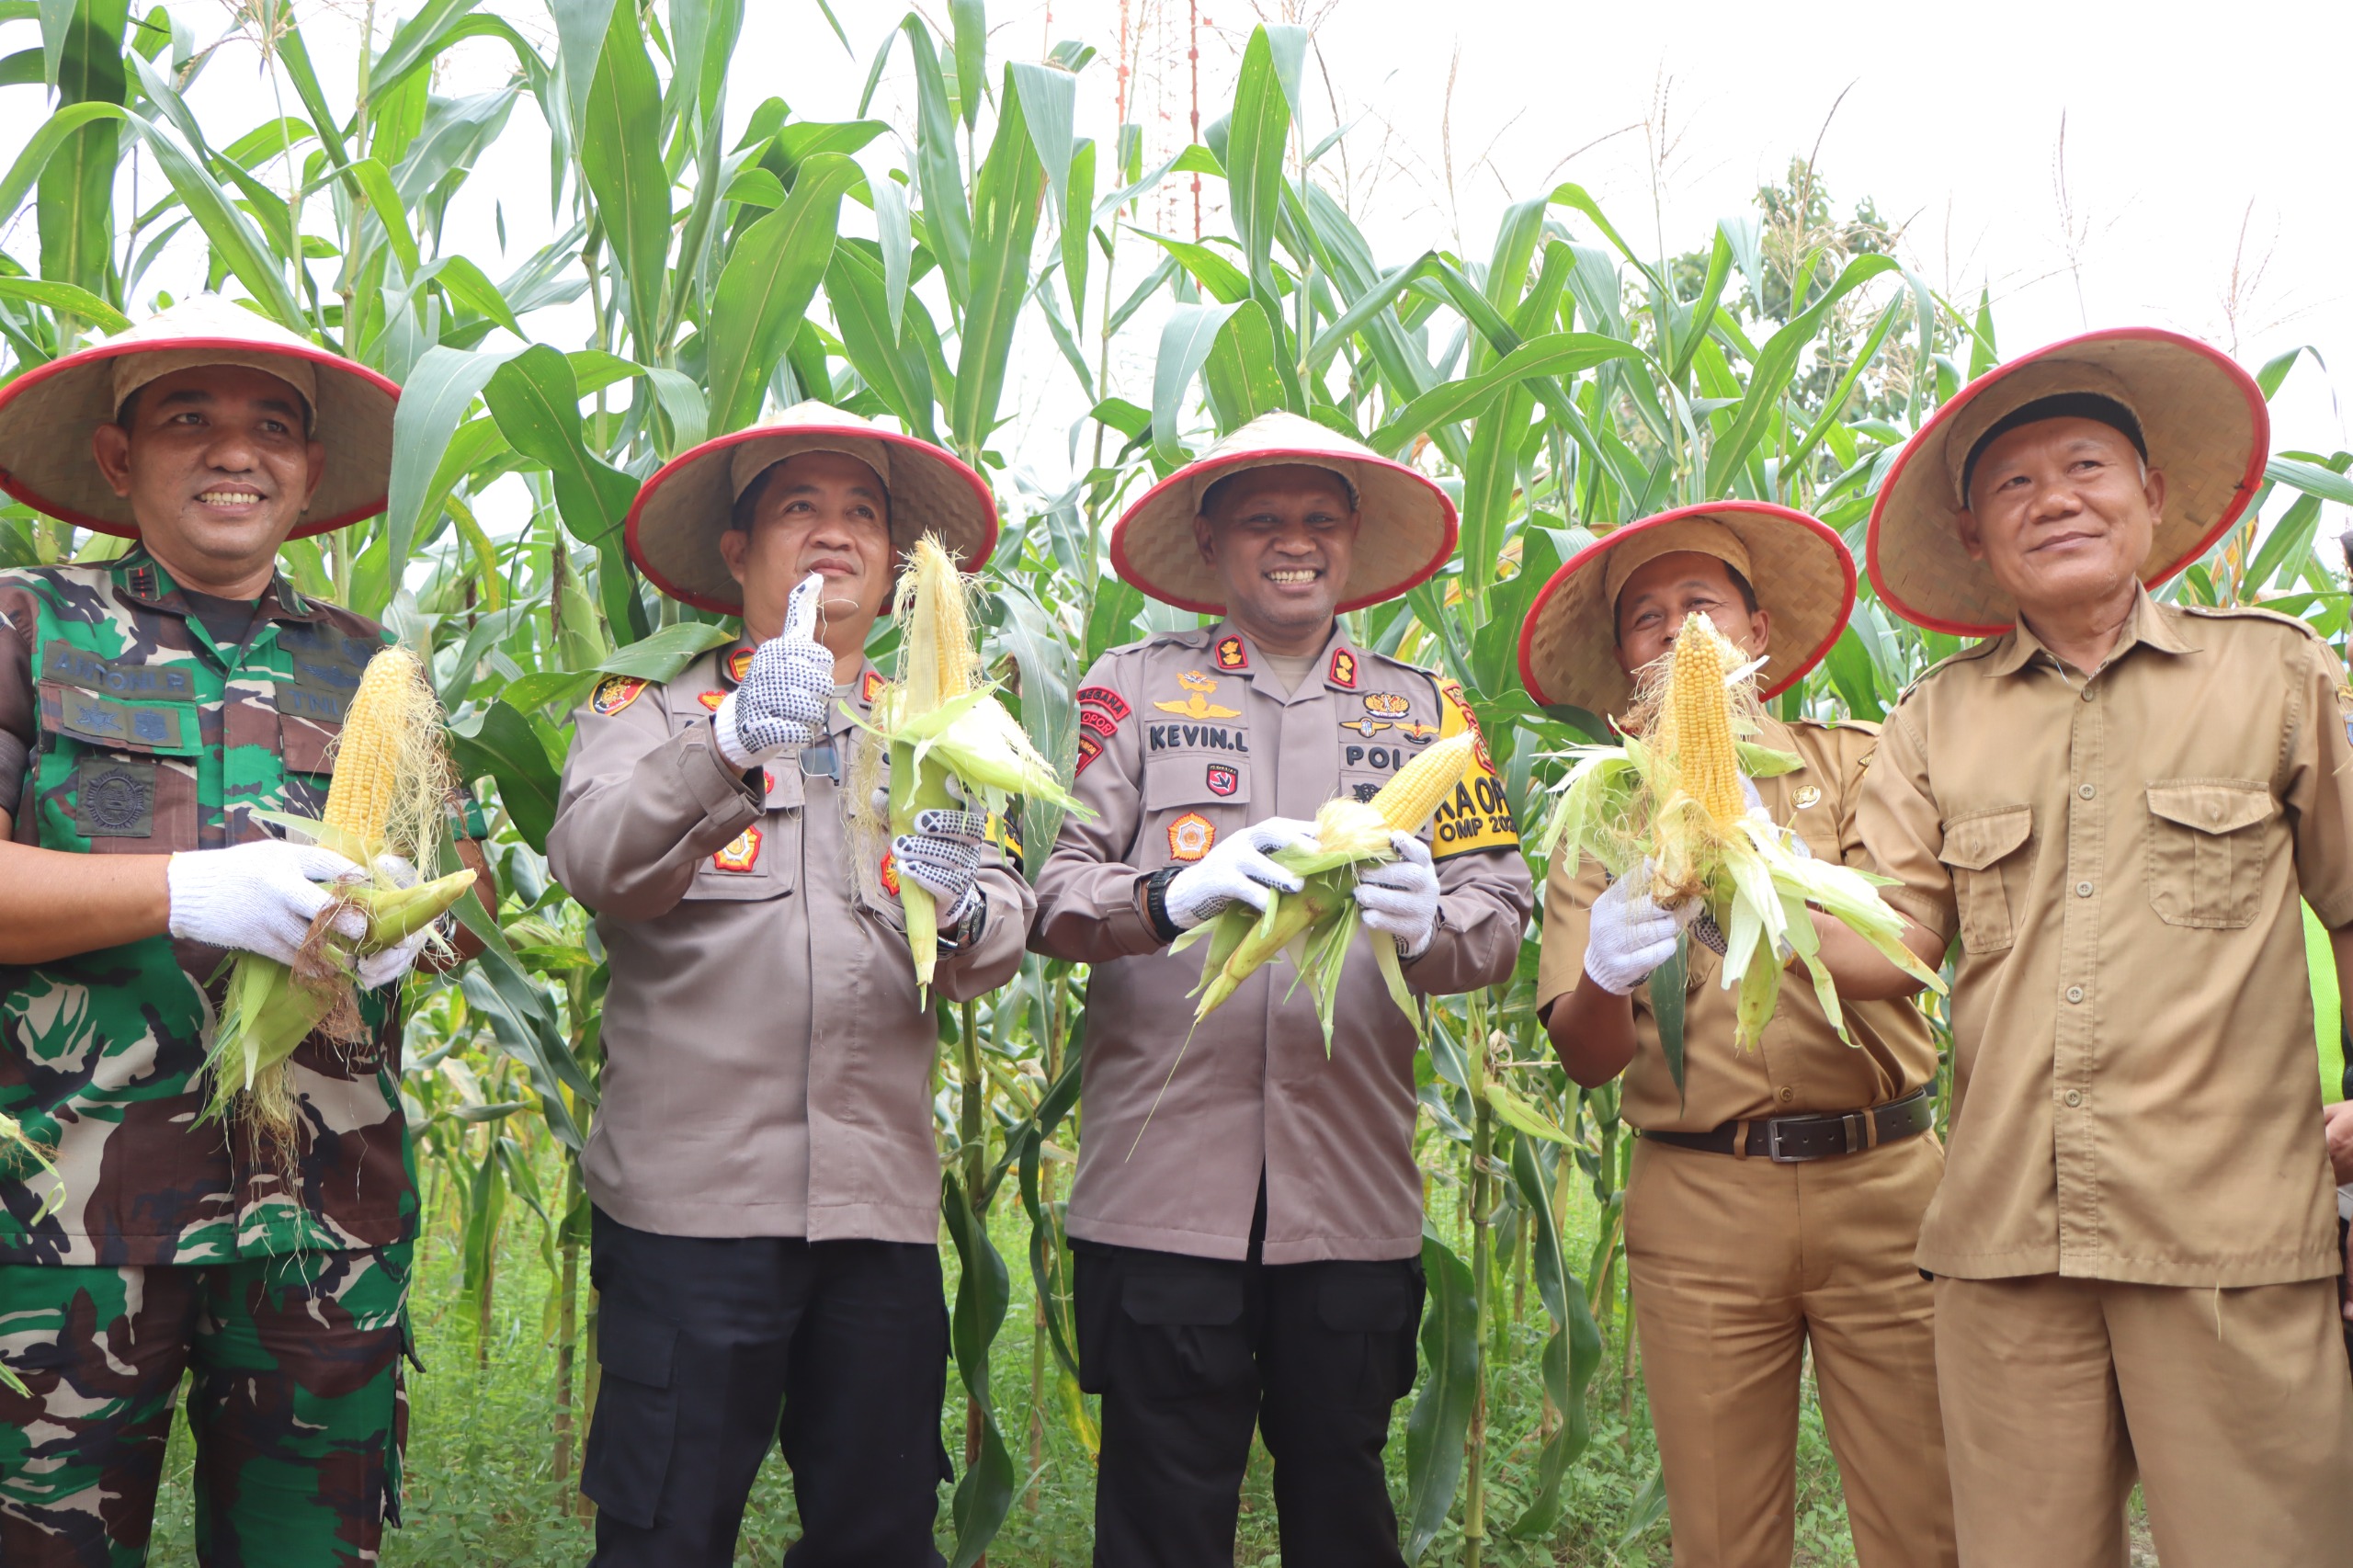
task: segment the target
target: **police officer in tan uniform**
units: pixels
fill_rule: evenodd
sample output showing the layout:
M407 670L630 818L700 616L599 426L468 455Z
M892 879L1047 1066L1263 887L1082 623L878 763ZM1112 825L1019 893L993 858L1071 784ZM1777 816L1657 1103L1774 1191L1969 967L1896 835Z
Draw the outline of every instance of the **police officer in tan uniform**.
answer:
M1997 368L1951 399L1905 449L1872 515L1869 564L1884 603L1918 624L1986 639L1928 671L1889 714L1859 813L1864 839L1930 962L1954 953L1955 1103L1946 1177L1926 1218L1917 1262L1934 1275L1938 1373L1963 1562L2066 1568L2126 1561L2125 1502L2137 1473L2166 1568L2314 1568L2345 1562L2353 1529L2353 1392L2338 1333L2335 1196L2321 1120L2299 899L2332 931L2343 974L2353 953L2353 764L2340 660L2304 623L2257 609L2162 604L2148 592L2201 556L2238 518L2264 473L2268 421L2255 382L2218 351L2165 332L2125 329L2068 340ZM1871 964L1835 958L1843 984L1867 984Z
M1066 1223L1074 1244L1082 1382L1104 1397L1095 1559L1098 1564L1231 1565L1241 1484L1255 1426L1270 1449L1285 1560L1348 1565L1403 1563L1381 1460L1392 1403L1412 1383L1420 1302L1421 1177L1413 1155L1415 1030L1384 988L1370 944L1393 942L1415 992L1446 994L1507 980L1532 898L1512 815L1483 745L1423 840L1398 835L1398 860L1368 871L1357 892L1364 921L1341 978L1329 1056L1312 1000L1285 962L1271 963L1193 1028L1199 954L1169 955L1168 943L1235 901L1262 909L1269 889L1301 886L1268 854L1308 835L1313 812L1344 791L1366 798L1425 745L1476 726L1459 690L1427 672L1357 644L1335 614L1396 597L1438 570L1454 544L1453 508L1429 481L1302 418L1270 414L1148 493L1117 526L1111 555L1122 577L1159 600L1223 618L1211 629L1157 637L1108 653L1086 676L1076 793L1095 815L1068 817L1039 881L1038 949L1093 965L1084 1044L1085 1137Z
M1624 1073L1623 1116L1638 1131L1625 1206L1629 1273L1680 1568L1787 1568L1793 1551L1800 1377L1808 1347L1863 1567L1953 1564L1952 1513L1936 1388L1929 1289L1912 1264L1918 1226L1942 1167L1930 1096L1938 1058L1926 1018L1906 1000L1862 1002L1843 1008L1853 1043L1839 1039L1810 986L1789 985L1755 1050L1734 1048L1734 1003L1700 926L1686 944L1682 1083L1669 1068L1651 996L1697 907L1661 911L1633 875L1611 884L1596 860L1555 859L1547 884L1538 1005L1571 1076L1591 1087ZM1620 716L1632 699L1631 675L1665 654L1688 614L1703 613L1751 656L1764 656L1759 689L1768 697L1797 683L1839 637L1853 600L1855 567L1836 533L1813 517L1764 503L1732 501L1676 510L1615 529L1563 567L1540 593L1522 638L1521 676L1537 699ZM1756 801L1816 857L1868 869L1854 815L1878 733L1870 724L1785 722L1767 714L1756 742L1801 759L1796 771L1748 783Z
M942 939L934 991L956 1002L1001 985L1019 966L1033 901L976 812L922 812L911 835L884 840L870 801L844 787L881 677L863 653L905 548L933 530L969 571L986 559L995 538L995 510L979 476L943 451L822 404L801 403L771 425L713 439L649 479L628 519L630 550L651 581L687 604L742 615L743 634L661 685L614 676L579 710L549 858L566 887L594 912L612 971L603 1017L604 1093L582 1165L592 1201L601 1379L582 1483L598 1507L597 1564L676 1568L732 1563L745 1501L766 1452L781 1438L804 1528L793 1564L936 1564L931 1526L948 1463L938 1437L948 1334L938 1249L939 1175L931 1107L936 1016L917 993L896 890L915 876L938 900Z

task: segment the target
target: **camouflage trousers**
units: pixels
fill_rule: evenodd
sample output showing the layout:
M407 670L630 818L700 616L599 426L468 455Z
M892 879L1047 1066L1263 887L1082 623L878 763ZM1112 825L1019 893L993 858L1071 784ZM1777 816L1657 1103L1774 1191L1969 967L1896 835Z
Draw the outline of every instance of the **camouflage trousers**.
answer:
M0 1387L0 1562L10 1568L132 1568L145 1562L176 1392L188 1373L187 1412L197 1447L193 1483L197 1556L207 1568L290 1568L375 1562L384 1523L397 1523L400 1454L406 1417L401 1368L405 1341L406 1246L389 1252L307 1252L215 1266L103 1267L0 1264L0 1360L28 1386L28 1396Z

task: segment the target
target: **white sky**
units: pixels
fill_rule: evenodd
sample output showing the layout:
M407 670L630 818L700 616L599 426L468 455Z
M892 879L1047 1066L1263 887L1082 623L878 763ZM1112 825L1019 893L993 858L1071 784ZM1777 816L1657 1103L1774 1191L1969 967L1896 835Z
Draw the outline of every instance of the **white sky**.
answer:
M1568 178L1586 185L1631 240L1688 250L1819 142L1817 168L1843 210L1866 194L1904 228L1904 258L1954 299L1990 286L2006 353L2093 326L2152 323L2209 337L2253 366L2287 348L2313 345L2330 367L2353 366L2353 211L2344 201L2343 62L2353 55L2353 5L2244 0L2231 6L1998 1L1797 13L1704 0L1673 6L1473 0L1199 0L1201 119L1223 114L1243 41L1261 17L1311 24L1309 139L1353 120L1345 151L1324 161L1387 265L1436 244L1483 260L1500 207ZM811 0L750 0L729 104L733 121L773 92L804 119L850 118L874 47L906 11L904 0L834 0L856 54L846 54ZM545 237L545 133L527 99L453 212L449 241L501 275L490 203L502 196L513 259ZM1081 79L1080 131L1110 144L1122 0L1002 0L991 7L993 69L1074 37L1104 51ZM1040 329L1021 345L1006 406L1023 411L1013 449L1051 482L1065 472L1063 430L1083 406ZM1175 51L1170 78L1137 91L1153 162L1184 140L1184 0L1124 0L1136 32ZM2330 450L2350 443L2334 374L2305 363L2275 403L2275 448ZM256 90L251 51L236 45L214 62L194 97L218 143L272 112ZM331 97L347 102L360 0L314 0L298 6ZM480 91L506 76L505 48L479 40L452 53L439 90ZM1114 389L1146 403L1156 327L1141 316L1125 334ZM47 112L39 88L0 89L0 153L11 151ZM553 27L529 0L490 4L551 48ZM904 47L873 112L903 126ZM220 0L175 6L208 40L229 17ZM199 259L192 252L154 274L154 284L184 289ZM38 44L32 23L0 28L0 50ZM905 156L886 138L862 157L876 171ZM575 341L579 329L560 321L537 324L552 341ZM6 243L30 261L29 219Z

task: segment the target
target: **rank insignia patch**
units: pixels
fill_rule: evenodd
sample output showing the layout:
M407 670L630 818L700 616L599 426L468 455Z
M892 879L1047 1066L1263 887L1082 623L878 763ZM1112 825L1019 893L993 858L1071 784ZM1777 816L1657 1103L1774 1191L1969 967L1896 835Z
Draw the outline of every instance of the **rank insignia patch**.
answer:
M1167 833L1171 859L1182 862L1199 861L1214 843L1216 830L1209 821L1197 813L1188 812L1169 824Z
M1245 645L1240 636L1230 634L1219 640L1215 646L1214 656L1217 668L1233 672L1248 669L1248 658Z
M1115 722L1123 722L1131 716L1131 708L1116 690L1101 686L1080 687L1075 695L1075 699L1082 706L1098 710L1107 714Z
M1357 657L1351 651L1342 648L1335 650L1330 664L1328 678L1332 684L1350 689L1356 689L1358 677Z
M733 652L726 660L725 668L727 678L732 682L740 684L747 674L753 661L755 650L750 647L741 647Z
M1217 693L1218 682L1215 677L1199 671L1187 671L1178 676L1179 683L1188 694L1183 699L1169 701L1154 701L1154 706L1156 710L1197 720L1222 719L1241 716L1239 711L1210 700Z
M861 687L861 701L870 707L880 695L885 684L884 678L878 671L869 670L863 674Z
M1368 712L1393 720L1404 717L1410 711L1410 701L1402 694L1392 692L1372 692L1362 696L1362 705Z
M650 683L642 679L616 675L606 676L595 688L591 701L592 710L599 716L611 716L624 710L641 696Z
M715 690L698 693L698 700L706 710L715 713L724 701L724 693Z
M1815 806L1821 801L1821 791L1818 787L1809 784L1798 787L1792 793L1792 804L1800 810Z
M1074 775L1081 774L1102 755L1103 747L1101 741L1092 733L1082 729L1077 737L1077 758Z
M1340 728L1352 731L1368 739L1375 733L1393 727L1389 722L1368 719L1340 721Z
M712 857L713 869L726 872L747 873L756 869L763 845L763 831L756 825L748 827L731 843Z
M1398 725L1401 736L1416 744L1426 744L1439 734L1439 727L1416 722L1407 722Z
M1212 794L1222 797L1231 797L1235 793L1239 783L1237 771L1233 766L1222 764L1209 764L1206 772L1206 785Z
M881 884L894 898L901 893L901 881L894 852L886 849L879 864L878 874Z

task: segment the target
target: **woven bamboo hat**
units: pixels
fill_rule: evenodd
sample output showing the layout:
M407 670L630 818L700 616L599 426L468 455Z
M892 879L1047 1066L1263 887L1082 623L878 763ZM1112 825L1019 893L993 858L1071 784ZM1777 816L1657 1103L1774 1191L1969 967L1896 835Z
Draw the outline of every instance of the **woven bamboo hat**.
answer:
M1793 685L1825 656L1846 625L1855 597L1856 572L1852 557L1835 530L1806 514L1758 501L1731 500L1679 508L1617 528L1563 565L1538 593L1521 631L1518 665L1524 685L1540 705L1573 705L1602 717L1622 713L1632 697L1632 683L1617 660L1617 600L1625 584L1640 567L1666 553L1694 551L1722 558L1746 578L1769 618L1769 642L1758 689L1768 698Z
M2191 564L2242 515L2262 480L2268 447L2268 407L2258 386L2234 361L2206 344L2170 332L2139 328L2097 332L2053 344L1984 373L1945 403L1905 446L1883 485L1870 518L1866 553L1870 576L1883 602L1915 624L1960 635L1997 635L2016 623L2017 607L1984 563L1970 559L1956 532L1965 469L1975 447L2004 418L2043 398L2088 393L2122 404L2140 424L2149 466L2166 477L2166 500L2140 577L2153 587Z
M1224 612L1224 586L1214 568L1201 560L1192 526L1205 491L1221 479L1247 469L1289 464L1311 465L1329 470L1345 481L1363 519L1337 608L1344 612L1396 597L1437 574L1452 551L1458 536L1455 506L1435 483L1406 465L1381 457L1358 442L1286 411L1260 415L1150 490L1121 517L1111 536L1111 560L1118 575L1153 598L1199 613Z
M372 516L385 507L398 386L381 375L319 347L217 295L199 293L86 348L32 369L0 389L0 490L55 518L104 533L135 539L139 529L128 499L113 493L94 460L91 437L98 426L115 422L122 403L132 392L161 376L199 365L234 365L257 369L288 381L307 402L313 436L326 449L326 472L290 538L328 532Z
M774 422L714 437L673 460L644 482L626 518L625 540L633 562L661 591L688 605L730 615L742 612L742 589L729 573L718 544L736 501L759 475L777 463L804 452L829 451L862 460L880 477L888 492L891 538L894 550L904 554L926 532L936 533L965 573L977 572L993 552L999 527L992 492L978 473L940 448L822 403L808 400L783 412Z

